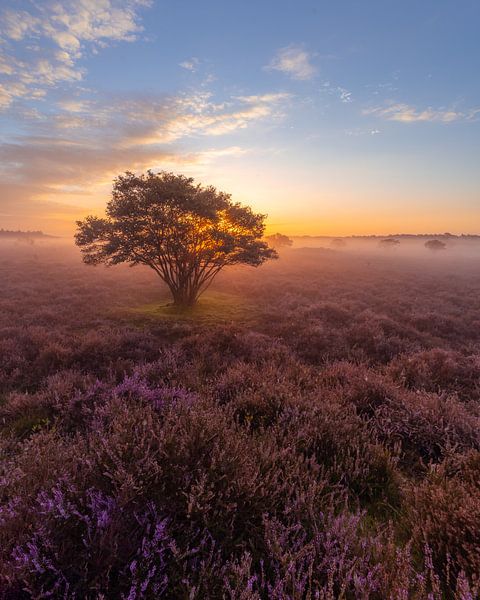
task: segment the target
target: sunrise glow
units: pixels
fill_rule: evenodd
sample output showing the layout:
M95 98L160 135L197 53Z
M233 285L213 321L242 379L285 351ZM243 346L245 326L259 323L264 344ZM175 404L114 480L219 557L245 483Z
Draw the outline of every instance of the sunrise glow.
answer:
M356 3L268 1L259 3L173 2L156 0L40 2L3 2L0 24L0 223L5 228L38 228L59 235L71 235L75 220L102 207L109 196L113 178L123 171L168 170L185 173L233 194L234 198L268 214L268 229L284 229L288 234L348 234L433 231L478 232L480 220L480 124L480 57L477 28L480 12L476 2Z

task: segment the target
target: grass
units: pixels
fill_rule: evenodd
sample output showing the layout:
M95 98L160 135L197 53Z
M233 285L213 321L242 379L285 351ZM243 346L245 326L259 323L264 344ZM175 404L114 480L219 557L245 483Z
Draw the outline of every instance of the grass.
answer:
M183 321L191 321L205 323L243 323L251 321L256 313L255 306L236 294L214 291L207 291L192 308L182 310L174 306L169 298L165 297L156 302L130 308L122 312L135 320L148 321L164 320Z

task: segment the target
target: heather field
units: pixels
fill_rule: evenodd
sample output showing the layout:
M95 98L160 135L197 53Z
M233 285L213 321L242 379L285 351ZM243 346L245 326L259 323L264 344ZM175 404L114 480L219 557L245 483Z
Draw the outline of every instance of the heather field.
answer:
M225 599L246 600L375 599L474 599L480 591L480 254L475 242L437 253L403 243L391 252L366 242L341 249L292 247L261 268L238 267L221 274L195 308L179 313L170 306L167 290L150 269L86 267L74 247L55 240L26 244L2 242L0 250L0 599L8 600L55 598L78 599Z

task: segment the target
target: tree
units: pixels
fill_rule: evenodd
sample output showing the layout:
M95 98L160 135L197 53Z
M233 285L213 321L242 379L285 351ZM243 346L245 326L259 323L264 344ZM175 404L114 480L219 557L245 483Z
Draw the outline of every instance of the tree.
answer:
M218 191L212 186L205 187L194 183L193 179L167 172L154 173L149 171L140 175L129 172L117 177L114 182L112 196L106 207L106 218L91 216L77 222L76 244L81 248L84 263L93 265L127 263L131 265L145 265L154 270L170 289L175 305L182 307L192 306L211 283L220 270L229 265L242 264L258 266L267 260L276 257L276 252L260 239L264 232L265 215L253 213L250 208L233 202L229 194Z
M286 247L290 247L293 245L293 241L289 237L285 235L280 233L276 233L265 237L265 239L268 243L270 247L275 248Z
M393 248L399 245L400 241L394 238L387 238L380 240L379 245L383 248Z
M334 247L340 248L346 246L346 243L344 239L342 238L333 238L330 243Z
M430 240L428 241L424 244L426 248L434 251L447 249L446 248L446 244L443 242L439 240L433 239L435 240Z

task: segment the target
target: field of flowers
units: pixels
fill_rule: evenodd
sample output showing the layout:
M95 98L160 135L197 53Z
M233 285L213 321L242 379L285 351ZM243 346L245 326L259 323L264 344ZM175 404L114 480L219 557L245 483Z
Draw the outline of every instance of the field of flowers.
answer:
M85 267L73 249L5 244L0 252L0 599L239 599L474 599L480 591L480 264L466 258L371 256L317 249L289 250L278 261L257 269L240 269L223 275L197 311L179 316L160 306L168 301L159 280L141 269Z

